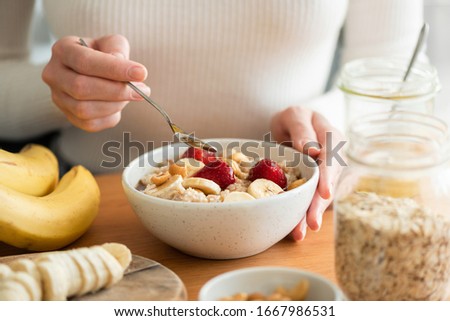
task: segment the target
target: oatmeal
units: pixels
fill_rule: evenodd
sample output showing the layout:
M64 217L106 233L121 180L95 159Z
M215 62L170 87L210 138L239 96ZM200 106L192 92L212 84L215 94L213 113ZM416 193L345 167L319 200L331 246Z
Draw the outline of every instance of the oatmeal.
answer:
M336 275L347 296L354 300L441 300L450 298L450 219L443 215L433 213L409 198L395 198L372 193L356 192L337 202L336 207Z
M283 162L277 163L268 159L257 161L234 149L229 156L218 157L211 153L190 147L177 162L171 161L167 164L153 170L142 178L137 188L146 194L161 198L178 201L206 203L243 201L272 196L297 187L305 183L306 179L302 177L298 169L289 167Z

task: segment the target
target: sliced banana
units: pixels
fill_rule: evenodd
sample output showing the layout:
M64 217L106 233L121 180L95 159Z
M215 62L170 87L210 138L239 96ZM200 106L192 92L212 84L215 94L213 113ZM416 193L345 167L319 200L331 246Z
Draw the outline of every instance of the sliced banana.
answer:
M124 272L123 268L117 259L110 253L106 249L101 246L94 246L93 249L95 253L101 260L106 268L108 272L108 278L106 283L106 287L110 287L120 281L123 277L123 272Z
M280 186L273 182L269 180L265 179L256 179L256 180L252 182L249 186L247 190L248 193L257 199L262 198L268 197L279 194L279 193L283 192L283 190Z
M0 280L8 278L13 273L12 269L8 265L0 263Z
M42 253L32 259L18 259L5 264L0 264L0 300L65 300L69 297L81 295L114 285L123 278L124 272L131 262L132 258L131 252L125 245L117 243L107 243L101 246L86 247L71 250Z
M13 271L18 272L25 272L29 274L34 278L35 278L38 283L40 283L40 275L35 262L29 259L23 258L15 260L14 260L8 263L8 264Z
M288 191L298 187L302 185L306 182L306 179L305 178L301 178L301 179L296 180L290 184L289 185L287 188Z
M75 264L72 260L68 259L68 254L65 252L49 252L40 254L35 260L35 264L39 264L41 262L50 262L53 264L60 265L62 268L65 274L64 280L67 280L67 296L71 296L77 293L81 285L81 281L78 281L81 277ZM42 278L38 269L38 278Z
M206 165L202 162L193 158L182 158L175 163L179 165L179 166L183 166L186 168L187 172L187 177L191 177L192 176L205 166Z
M233 152L231 158L231 159L239 164L242 162L250 163L251 162L250 158L241 152L232 150L234 151Z
M189 188L198 189L202 191L207 195L212 194L216 195L220 194L221 190L220 186L218 184L211 180L203 178L195 177L189 177L191 178L186 178L182 183L183 187L185 188Z
M62 266L53 261L41 261L37 263L37 267L40 273L42 281L43 291L43 296L44 300L57 301L63 301L67 300L68 286L68 282L66 278L66 274Z
M20 283L14 280L8 279L0 279L0 301L27 301L31 299L29 293L25 287Z
M60 255L60 259L64 267L69 279L68 292L68 297L76 296L80 291L83 285L82 277L81 272L75 262L70 255L66 252L62 252Z
M81 253L77 250L72 250L68 253L72 260L73 260L79 271L81 278L76 281L78 283L79 289L74 295L76 296L80 296L87 293L91 292L94 288L96 283L96 276L94 271L91 265Z
M88 248L82 248L78 250L83 257L87 260L94 272L95 283L93 287L90 292L95 292L105 286L109 278L109 275L107 270L101 259L96 255L92 249Z
M131 252L130 251L125 245L118 243L106 243L101 246L107 251L119 262L122 267L123 271L125 271L128 267L131 262L132 258Z
M224 198L223 202L236 202L241 201L252 200L256 199L253 196L246 192L231 192Z
M149 190L145 190L145 193L152 196L168 199L172 199L174 196L184 192L184 187L183 189L182 183L183 179L181 175L175 175L171 177L165 182L165 183L153 189Z
M40 301L42 298L42 291L40 283L39 284L35 278L34 278L29 274L25 272L16 272L11 276L11 280L13 280L21 284L27 291L32 301Z

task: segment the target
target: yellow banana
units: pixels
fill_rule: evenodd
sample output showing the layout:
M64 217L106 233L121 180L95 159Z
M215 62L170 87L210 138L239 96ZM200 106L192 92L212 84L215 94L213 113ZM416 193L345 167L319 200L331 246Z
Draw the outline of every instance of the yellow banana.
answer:
M59 173L57 160L54 154L46 147L34 144L29 144L22 149L19 153L10 153L0 148L0 185L6 186L23 193L36 196L41 196L46 195L53 191L58 181Z
M16 247L37 251L44 251L58 249L71 243L83 234L89 227L99 211L100 192L97 183L91 173L82 166L76 166L64 175L54 191L46 196L38 197L25 194L0 184L0 240Z

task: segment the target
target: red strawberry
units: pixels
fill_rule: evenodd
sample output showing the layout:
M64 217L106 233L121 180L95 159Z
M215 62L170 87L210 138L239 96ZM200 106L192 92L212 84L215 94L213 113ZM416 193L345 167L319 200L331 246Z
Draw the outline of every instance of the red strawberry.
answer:
M262 178L270 180L277 184L282 188L285 189L287 184L287 180L285 175L283 171L277 163L269 159L263 159L250 169L248 179L251 181Z
M182 156L181 158L193 158L197 160L202 161L205 165L212 161L216 160L216 156L214 152L212 152L200 149L199 148L189 147Z
M234 183L235 181L234 173L231 167L227 163L217 159L208 163L193 176L208 179L213 181L219 185L222 190L226 189L229 185Z

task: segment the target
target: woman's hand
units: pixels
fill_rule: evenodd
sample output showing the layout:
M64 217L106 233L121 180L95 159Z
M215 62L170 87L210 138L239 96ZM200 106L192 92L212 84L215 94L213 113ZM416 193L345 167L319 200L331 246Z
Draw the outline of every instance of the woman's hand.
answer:
M52 55L51 59L42 72L42 78L50 87L53 101L63 112L71 123L78 127L87 131L93 132L113 127L120 121L122 110L129 101L143 100L142 98L126 85L125 81L133 81L141 90L150 96L150 88L143 83L147 76L147 69L139 63L128 60L130 50L128 40L124 37L117 34L96 39L84 39L90 48L83 47L79 42L79 37L70 36L62 38L55 43L52 49Z
M307 226L316 232L320 229L323 213L330 204L332 200L333 188L342 170L342 166L337 159L332 159L329 154L339 143L343 141L343 137L339 131L335 128L320 114L303 107L290 107L280 112L273 117L271 125L272 134L275 140L279 142L290 142L294 148L316 159L319 165L320 176L319 177L318 187L315 193L311 204L304 219L292 230L292 235L295 240L303 240L306 234ZM330 165L330 158L332 161Z

